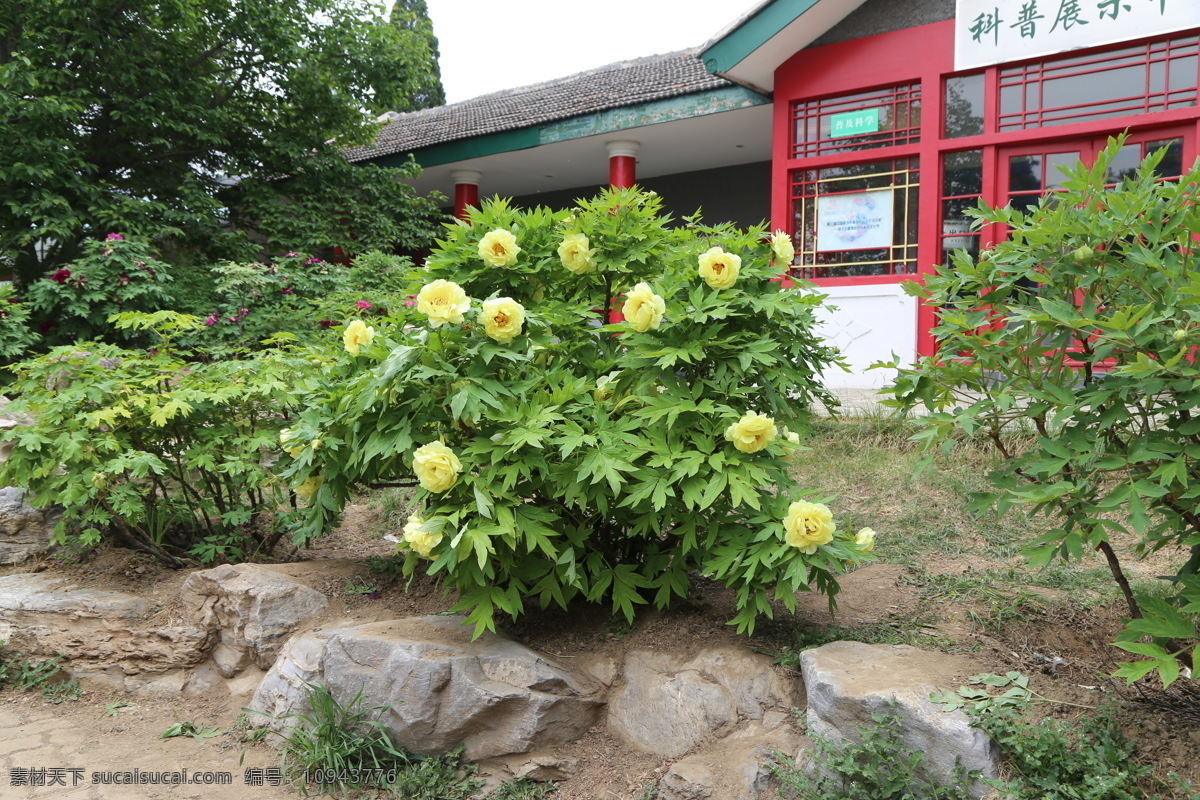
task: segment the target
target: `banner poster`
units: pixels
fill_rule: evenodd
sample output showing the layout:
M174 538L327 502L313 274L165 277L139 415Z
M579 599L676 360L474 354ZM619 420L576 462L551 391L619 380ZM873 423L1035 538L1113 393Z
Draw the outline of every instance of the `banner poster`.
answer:
M955 28L955 70L965 70L1153 36L1200 26L1200 0L957 0Z
M817 196L817 250L821 252L887 248L893 245L894 208L893 190L889 188L864 192Z

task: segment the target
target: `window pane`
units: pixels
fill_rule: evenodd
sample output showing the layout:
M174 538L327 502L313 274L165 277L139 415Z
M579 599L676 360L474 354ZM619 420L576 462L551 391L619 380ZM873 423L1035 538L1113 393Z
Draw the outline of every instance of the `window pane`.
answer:
M949 78L945 85L944 101L945 107L944 136L950 138L975 135L984 133L984 74L979 74Z
M1197 101L1200 36L1190 33L1173 39L1132 46L1109 52L1062 56L1000 70L999 117L996 127L1004 131L1109 118L1195 106Z
M942 197L977 196L982 192L982 167L983 161L981 149L947 154L944 159Z
M1042 189L1042 157L1037 155L1009 157L1009 185L1010 191L1030 191Z

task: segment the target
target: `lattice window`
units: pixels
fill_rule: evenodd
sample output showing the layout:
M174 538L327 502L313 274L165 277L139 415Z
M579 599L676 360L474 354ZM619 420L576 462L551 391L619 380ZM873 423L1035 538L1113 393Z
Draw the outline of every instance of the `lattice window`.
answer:
M1064 124L1195 106L1200 78L1200 35L1190 35L1098 53L1043 60L1018 66L1001 68L999 72L999 131L1008 131Z
M861 93L794 103L792 107L794 139L792 157L798 158L916 143L920 141L921 107L921 88L919 82Z
M919 172L917 158L903 158L863 164L797 171L792 174L792 193L797 260L790 274L806 279L915 274L917 262L917 223Z

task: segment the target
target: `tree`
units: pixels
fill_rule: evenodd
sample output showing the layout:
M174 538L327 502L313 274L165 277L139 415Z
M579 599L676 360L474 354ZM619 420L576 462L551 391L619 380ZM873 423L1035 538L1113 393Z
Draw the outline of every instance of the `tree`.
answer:
M1166 180L1156 171L1167 150L1157 151L1113 187L1110 169L1125 143L1125 136L1114 139L1092 167L1080 165L1064 172L1063 191L1048 196L1029 212L1009 207L972 211L978 223L1005 225L1009 238L975 257L963 250L911 292L939 310L939 354L900 369L888 404L908 411L923 406L918 439L946 448L962 435L987 437L1002 457L989 477L994 492L976 497L977 509L1025 504L1055 520L1057 527L1027 543L1025 552L1035 566L1096 551L1103 556L1128 605L1131 620L1115 644L1144 660L1122 665L1117 674L1133 681L1156 669L1167 685L1179 676L1181 661L1200 674L1200 636L1194 615L1200 611L1200 419L1200 284L1195 237L1200 230L1200 209L1195 200L1200 164L1177 180ZM1120 539L1136 543L1139 555L1166 550L1178 565L1161 597L1137 594L1126 575L1113 542Z
M280 243L281 233L307 232L309 240L286 243L296 249L380 247L380 237L405 238L379 221L395 207L425 223L437 213L431 202L420 200L401 179L412 171L369 168L349 179L343 148L372 140L374 115L384 110L413 108L410 96L430 72L431 51L422 35L391 25L365 0L0 0L0 122L7 133L0 142L0 254L14 261L19 279L26 280L78 256L84 241L117 232L161 239L214 256L253 256L259 242Z
M396 0L391 12L391 23L402 31L415 33L421 36L427 43L431 57L428 62L432 67L428 75L410 93L411 104L408 109L429 108L444 105L446 101L440 75L438 41L434 34L432 22L429 16L425 0Z

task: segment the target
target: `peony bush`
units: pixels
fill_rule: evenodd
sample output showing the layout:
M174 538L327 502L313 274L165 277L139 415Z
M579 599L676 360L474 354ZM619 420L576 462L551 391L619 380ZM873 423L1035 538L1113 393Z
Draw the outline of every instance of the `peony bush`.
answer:
M834 598L839 573L869 557L874 533L840 531L829 508L789 478L788 460L801 445L813 403L835 404L818 379L838 358L814 333L814 313L824 299L809 287L783 288L774 280L791 257L789 237L697 223L670 228L656 195L620 189L580 203L574 211L515 210L502 201L487 203L465 223L450 224L410 291L417 302L373 320L373 329L353 320L314 359L325 376L284 438L289 479L307 503L296 536L300 544L334 528L347 501L364 486L417 486L400 553L406 575L424 569L455 589L476 635L494 627L497 612L517 617L529 604L566 606L576 599L606 603L631 620L638 604L664 605L686 594L696 573L736 589L738 630L752 631L759 614L772 614L772 598L794 609L796 592L814 588ZM625 319L607 322L616 308Z

